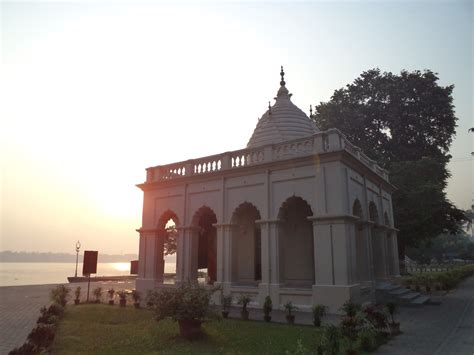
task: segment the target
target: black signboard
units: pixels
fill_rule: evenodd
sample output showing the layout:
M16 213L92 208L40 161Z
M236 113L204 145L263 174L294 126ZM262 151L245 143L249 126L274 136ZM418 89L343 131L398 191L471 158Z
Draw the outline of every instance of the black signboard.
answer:
M130 274L133 275L138 275L138 260L133 260L129 263L131 263L130 270Z
M86 251L88 250L84 251L83 266L83 275L86 276L97 273L97 269L98 251Z

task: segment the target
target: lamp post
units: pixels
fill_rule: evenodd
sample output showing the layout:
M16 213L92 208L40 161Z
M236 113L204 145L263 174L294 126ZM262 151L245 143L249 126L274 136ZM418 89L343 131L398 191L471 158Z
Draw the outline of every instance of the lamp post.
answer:
M76 246L76 262L75 277L77 277L77 272L78 260L78 256L81 245L79 241L77 241Z

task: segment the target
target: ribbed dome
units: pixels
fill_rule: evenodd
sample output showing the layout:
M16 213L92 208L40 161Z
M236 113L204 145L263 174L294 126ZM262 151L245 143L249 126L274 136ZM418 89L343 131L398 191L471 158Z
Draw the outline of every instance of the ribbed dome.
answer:
M278 91L275 104L266 111L259 121L246 147L251 148L269 144L273 144L309 136L319 131L314 122L300 109L291 102L291 96L285 86L285 81L282 79L284 74L282 69L282 77L281 86Z

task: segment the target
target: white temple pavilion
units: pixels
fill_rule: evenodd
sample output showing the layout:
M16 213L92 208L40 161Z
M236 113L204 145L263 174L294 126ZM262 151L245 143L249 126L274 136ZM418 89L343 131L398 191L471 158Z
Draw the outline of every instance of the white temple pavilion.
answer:
M320 131L313 120L291 102L291 95L287 90L282 68L280 86L274 103L260 119L245 149L159 166L147 168L146 182L138 185L144 192L143 216L139 246L139 274L135 285L141 291L173 286L164 283L164 251L165 225L172 218L178 230L177 250L176 283L198 280L198 269L207 269L208 281L222 286L224 293L236 296L243 293L253 296L253 306L260 307L268 294L277 308L290 300L303 310L317 304L326 304L333 313L347 300L361 303L375 301L375 282L399 276L397 237L394 226L391 195L395 188L389 181L387 172L350 143L343 133L336 129Z

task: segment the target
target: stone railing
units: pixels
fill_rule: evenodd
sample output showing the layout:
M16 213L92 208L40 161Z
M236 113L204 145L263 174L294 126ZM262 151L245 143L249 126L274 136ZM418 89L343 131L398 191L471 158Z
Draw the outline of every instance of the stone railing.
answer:
M243 149L186 161L174 163L166 165L153 167L147 169L147 182L161 181L166 180L190 176L214 173L220 171L237 169L249 166L296 158L311 155L315 155L344 150L353 156L377 174L388 181L388 176L387 171L378 166L375 162L362 153L360 149L349 142L345 136L337 129L330 129L330 130L319 132L311 136L282 143L255 148Z

